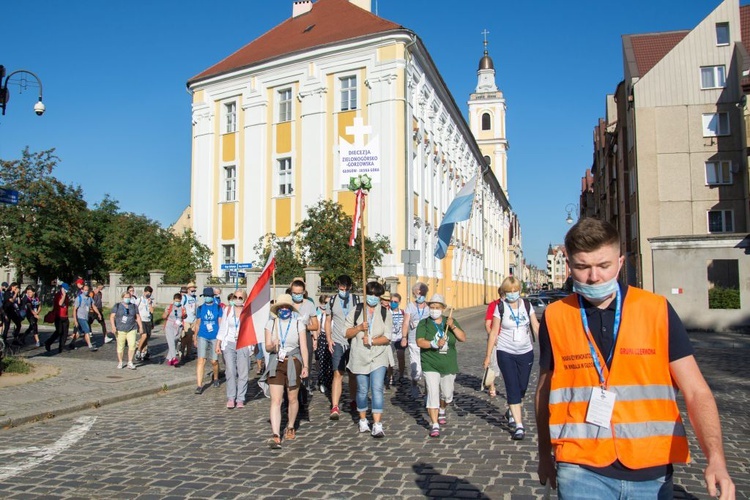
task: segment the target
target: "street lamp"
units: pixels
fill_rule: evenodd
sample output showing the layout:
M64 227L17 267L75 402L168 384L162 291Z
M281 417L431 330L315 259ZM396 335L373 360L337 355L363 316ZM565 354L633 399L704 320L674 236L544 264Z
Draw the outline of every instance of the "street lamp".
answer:
M26 75L30 75L35 79L39 89L39 94L38 101L34 106L34 112L39 116L43 115L46 108L42 101L42 82L36 74L27 70L16 70L5 76L6 71L4 66L0 65L0 107L2 110L2 115L5 115L7 105L10 95L8 89L9 82L18 85L21 92L27 89L30 83ZM23 74L19 81L10 82L11 77L18 74Z
M572 212L575 211L578 215L578 205L573 203L570 203L566 205L565 209L567 213L566 222L571 225L574 221L572 217Z

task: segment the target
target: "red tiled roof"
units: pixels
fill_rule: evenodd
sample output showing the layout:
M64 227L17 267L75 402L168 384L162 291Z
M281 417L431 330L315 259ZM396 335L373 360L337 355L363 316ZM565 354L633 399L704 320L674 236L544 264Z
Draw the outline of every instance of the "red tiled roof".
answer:
M631 40L636 62L640 76L644 75L651 69L685 37L689 33L689 29L684 31L679 31L638 35L631 35Z
M348 0L319 0L312 5L312 10L297 17L288 19L237 51L189 80L189 85L202 79L246 67L284 55L302 51L312 48L391 30L404 29L400 25L379 17L353 4Z

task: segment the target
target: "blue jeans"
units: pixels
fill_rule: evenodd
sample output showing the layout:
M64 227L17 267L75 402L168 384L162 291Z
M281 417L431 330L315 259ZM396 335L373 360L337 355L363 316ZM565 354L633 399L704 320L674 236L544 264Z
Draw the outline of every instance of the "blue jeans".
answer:
M673 498L673 482L671 476L669 478L663 477L649 481L624 481L603 476L575 464L565 463L557 463L558 500L629 500L652 499L665 500Z
M384 394L384 379L386 371L386 366L377 368L368 374L356 374L357 384L357 391L356 395L357 411L362 412L366 412L368 407L368 391L372 389L372 414L382 414L383 410Z

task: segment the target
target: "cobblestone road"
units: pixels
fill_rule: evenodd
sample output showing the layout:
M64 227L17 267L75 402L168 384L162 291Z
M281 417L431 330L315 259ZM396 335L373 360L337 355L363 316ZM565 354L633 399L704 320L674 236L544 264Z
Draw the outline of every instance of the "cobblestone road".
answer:
M242 410L225 410L224 386L196 396L188 388L0 431L0 498L230 498L251 497L274 498L413 498L436 497L463 498L539 498L545 492L536 479L536 428L529 419L527 440L512 442L501 415L504 408L503 390L494 400L478 390L485 336L480 315L463 322L471 337L467 343L459 345L459 362L462 373L457 379L457 395L440 439L428 439L426 414L420 402L411 399L405 386L387 391L384 418L386 438L381 440L357 433L356 420L346 417L335 423L328 420L329 401L321 394L316 394L293 442L285 442L281 451L270 451L264 443L270 434L268 419L269 401L258 396L257 384L251 381L251 402ZM750 491L750 419L747 415L750 384L743 372L748 350L700 348L697 357L717 397L722 417L730 471L738 487L738 498L747 498ZM691 430L693 465L676 467L675 480L678 498L706 497L701 479L704 462ZM530 394L524 404L528 415L532 415ZM536 382L536 372L530 384L531 393Z

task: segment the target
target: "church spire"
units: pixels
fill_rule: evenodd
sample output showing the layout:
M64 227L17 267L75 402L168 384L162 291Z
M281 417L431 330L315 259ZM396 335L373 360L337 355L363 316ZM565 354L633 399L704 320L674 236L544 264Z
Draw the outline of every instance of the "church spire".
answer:
M478 71L478 83L476 89L476 93L495 92L498 90L495 82L495 73L493 59L489 56L488 47L488 41L487 36L490 32L486 29L481 32L484 37L484 53L482 58L480 59Z

